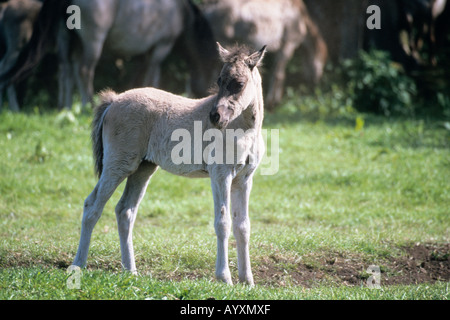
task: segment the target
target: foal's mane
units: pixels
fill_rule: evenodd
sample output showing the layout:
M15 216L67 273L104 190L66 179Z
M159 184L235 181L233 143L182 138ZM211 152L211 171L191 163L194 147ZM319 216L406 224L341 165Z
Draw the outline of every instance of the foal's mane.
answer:
M227 49L230 53L224 57L222 57L224 63L235 63L240 60L242 61L251 54L254 50L253 50L249 47L245 45L235 45L232 47Z

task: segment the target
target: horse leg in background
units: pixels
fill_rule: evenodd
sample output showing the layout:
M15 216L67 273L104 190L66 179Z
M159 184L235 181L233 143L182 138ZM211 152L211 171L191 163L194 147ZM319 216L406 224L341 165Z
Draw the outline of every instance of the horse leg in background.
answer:
M93 86L96 66L101 55L106 34L107 33L101 33L96 38L94 35L88 36L84 39L82 39L82 54L78 55L74 55L74 73L81 96L82 106L85 107L89 103L93 103L94 88Z
M283 47L276 53L274 65L272 72L269 86L265 101L265 105L269 110L273 110L276 106L281 100L283 95L285 75L286 73L286 67L289 61L292 57L297 46L292 42L287 41Z
M238 177L233 180L231 191L231 201L233 225L233 233L236 240L237 250L237 260L239 277L239 281L250 285L254 285L250 261L249 250L250 228L250 221L248 211L248 206L250 194L252 186L252 174L248 177Z
M76 67L75 73L79 89L80 89L81 98L82 106L85 107L88 103L92 103L94 93L93 82L94 82L95 68L100 57L101 53L101 47L93 50L89 49L85 49L82 56L76 64L77 68Z
M142 86L147 86L158 87L160 83L161 69L161 64L169 54L173 48L174 42L168 41L162 41L155 46L148 54L146 58L146 64L145 64L147 68L144 76Z
M16 93L15 91L14 84L9 84L5 86L0 88L0 92L6 89L6 93L8 98L9 109L14 112L19 112L19 106ZM0 62L0 74L1 74L8 71L11 65L14 65L15 61L15 57L11 57L8 52L2 57L2 59ZM1 104L4 101L0 101ZM1 109L1 105L0 103L0 107Z
M60 66L59 75L59 95L58 108L61 109L65 108L70 109L72 108L73 100L73 87L74 85L72 69L70 63L65 64Z
M151 175L157 170L157 166L152 163L144 161L140 165L137 171L128 177L125 189L123 194L115 209L118 226L120 241L122 260L122 264L125 269L136 274L136 270L132 237L132 232L139 205L146 191Z
M8 102L10 110L14 112L19 112L20 108L19 107L19 103L18 103L16 91L14 85L8 85L7 90Z
M228 263L228 241L231 229L230 206L230 200L231 176L215 170L211 175L211 185L213 194L214 204L215 219L214 223L217 240L216 276L217 279L231 285L232 281Z
M1 90L6 89L7 98L8 98L9 109L14 112L19 112L20 109L15 89L14 84L9 84L5 86L7 87L0 88ZM11 54L7 51L6 53L2 58L0 62L0 74L8 71L11 65L14 65L16 57L15 55Z
M73 82L73 76L71 63L70 58L70 42L69 35L65 27L61 27L58 33L57 43L58 49L59 66L58 75L58 84L59 88L58 97L58 109L62 110L61 109L65 108L70 109L72 108Z

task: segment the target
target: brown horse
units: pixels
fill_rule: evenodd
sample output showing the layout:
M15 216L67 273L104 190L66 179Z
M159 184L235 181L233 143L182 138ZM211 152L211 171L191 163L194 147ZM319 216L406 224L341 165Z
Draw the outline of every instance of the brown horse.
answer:
M264 111L261 78L257 67L264 55L265 47L254 53L240 47L230 51L218 45L224 65L218 79L219 93L198 100L190 99L152 88L133 89L120 94L109 91L102 94L102 104L95 109L92 134L94 155L99 181L85 202L79 246L73 265L79 267L86 265L91 235L107 201L121 182L127 178L126 187L116 209L123 265L126 270L136 273L132 236L132 231L140 201L144 195L151 176L159 167L174 174L187 177L210 177L213 194L217 245L216 277L228 284L232 283L228 262L228 241L232 223L237 246L239 281L253 285L253 278L250 266L249 248L250 226L248 207L253 175L264 154L264 145L261 131ZM179 152L180 137L190 140L181 157ZM192 142L189 137L199 135L203 137ZM233 211L230 215L230 201Z
M83 106L92 101L94 91L93 84L95 69L101 55L105 52L118 57L144 56L140 70L143 81L141 85L158 86L160 77L160 65L171 51L174 44L179 38L183 41L185 49L184 55L191 68L191 88L195 95L205 94L208 87L214 80L214 71L218 69L219 58L215 49L215 40L207 22L197 7L189 0L108 0L46 0L40 13L30 44L22 53L18 63L6 74L0 76L0 83L15 81L30 72L46 52L46 47L53 45L58 47L60 68L59 85L60 89L59 106L71 107L74 81L80 91ZM81 14L81 29L69 30L66 25L67 15L66 11L69 5L77 5Z
M268 73L270 78L265 103L266 107L270 109L277 105L282 98L287 64L292 58L297 48L301 47L305 55L302 67L308 81L315 84L320 80L324 69L327 57L327 48L317 27L310 18L307 10L302 0L250 0L246 1L234 0L222 0L220 1L208 1L203 5L203 10L212 27L218 41L231 45L236 42L249 43L256 47L266 44L268 52L273 52L275 57L273 69Z

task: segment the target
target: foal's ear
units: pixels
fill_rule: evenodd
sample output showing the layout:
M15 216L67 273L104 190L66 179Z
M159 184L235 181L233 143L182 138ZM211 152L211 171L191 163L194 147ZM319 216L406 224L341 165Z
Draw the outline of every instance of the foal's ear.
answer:
M216 42L218 49L219 56L221 57L222 61L225 61L227 57L230 53L227 49L223 48L219 42Z
M252 71L255 66L258 66L264 56L264 55L266 51L266 45L264 45L259 51L255 52L249 56L245 59L246 64L247 64Z

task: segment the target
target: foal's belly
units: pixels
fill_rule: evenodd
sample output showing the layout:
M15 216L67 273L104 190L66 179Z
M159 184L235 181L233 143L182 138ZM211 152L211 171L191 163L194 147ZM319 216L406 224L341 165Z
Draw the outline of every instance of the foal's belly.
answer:
M202 168L197 168L197 166L187 165L175 165L171 166L163 165L164 166L160 166L163 170L178 176L181 176L189 178L209 178L209 172L206 170Z
M187 164L184 163L176 164L172 161L171 157L164 153L158 153L148 152L145 160L150 161L156 164L163 170L178 176L181 176L191 178L209 178L209 173L206 169L206 165L202 163L203 164L195 164L191 163Z
M209 178L209 172L205 170L196 170L198 171L193 171L179 175L181 176L189 178Z

